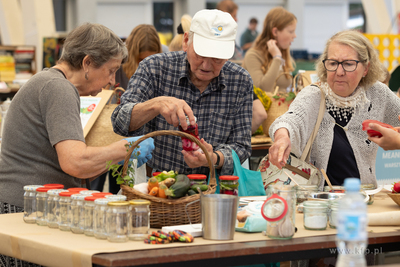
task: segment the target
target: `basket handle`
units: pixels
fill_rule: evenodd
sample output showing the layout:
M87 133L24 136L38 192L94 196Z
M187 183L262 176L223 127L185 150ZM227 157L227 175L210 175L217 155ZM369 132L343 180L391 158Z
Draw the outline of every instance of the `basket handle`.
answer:
M275 88L274 94L272 95L276 95L278 93L279 87L280 86L276 86L277 82L278 79L283 75L287 75L292 77L292 81L293 79L293 77L291 73L289 72L283 72L279 74L276 78L274 82L273 88Z
M210 185L216 185L216 182L214 166L212 163L211 157L207 151L204 145L195 137L189 134L180 131L172 130L162 130L158 131L155 131L147 134L143 136L134 142L128 151L128 152L125 158L123 167L122 172L122 177L125 177L127 173L128 164L130 157L133 152L134 149L144 140L151 137L157 136L168 135L172 135L186 138L197 144L203 151L207 159L209 165L210 173Z
M110 104L114 95L116 96L118 102L119 97L118 92L119 91L125 92L125 89L121 87L117 87L113 89L113 93L110 97L106 104L108 104L106 105Z

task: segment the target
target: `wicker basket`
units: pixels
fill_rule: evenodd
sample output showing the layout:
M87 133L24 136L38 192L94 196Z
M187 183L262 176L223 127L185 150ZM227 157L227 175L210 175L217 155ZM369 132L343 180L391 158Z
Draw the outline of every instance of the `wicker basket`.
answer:
M291 74L287 72L282 72L284 73L279 74L275 81L274 85L275 89L274 93L271 95L269 92L268 96L271 98L272 102L267 112L267 118L262 124L263 131L266 136L269 137L269 129L272 123L280 116L286 112L289 108L290 103L286 101L280 102L282 101L276 101L273 97L273 96L278 94L279 88L276 84L280 76L285 75L291 75Z
M144 194L126 185L121 185L122 193L123 195L127 196L127 200L136 199L145 199L151 201L150 210L151 213L150 218L150 226L153 228L160 228L164 226L169 226L186 224L190 223L185 211L186 205L191 202L200 198L200 194L174 199L166 199L148 195L149 194ZM125 176L127 171L127 164L131 154L136 147L144 140L151 137L165 135L172 135L187 138L196 143L203 151L207 151L203 144L198 139L191 135L183 132L177 131L164 130L162 131L156 131L145 135L136 141L129 150L124 162L123 171L123 176ZM200 201L199 201L191 205L187 206L186 210L187 210L192 223L201 223L201 214ZM206 158L207 158L210 170L210 181L208 190L203 192L203 194L213 194L216 189L216 179L213 165L209 154L205 153Z
M388 193L389 197L399 206L400 206L400 193Z

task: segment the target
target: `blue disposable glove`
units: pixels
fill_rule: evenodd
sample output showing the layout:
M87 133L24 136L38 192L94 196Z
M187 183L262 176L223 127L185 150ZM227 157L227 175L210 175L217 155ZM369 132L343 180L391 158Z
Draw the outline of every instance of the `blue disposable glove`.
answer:
M139 167L146 163L146 162L152 158L152 154L151 154L155 147L153 138L148 138L144 140L143 140L133 152L131 155L130 160L131 161L136 158L136 152L139 151L139 153L137 157L138 162L137 167ZM131 137L123 139L129 142L134 142L143 136L137 136L135 137ZM124 161L120 161L118 164L123 165Z

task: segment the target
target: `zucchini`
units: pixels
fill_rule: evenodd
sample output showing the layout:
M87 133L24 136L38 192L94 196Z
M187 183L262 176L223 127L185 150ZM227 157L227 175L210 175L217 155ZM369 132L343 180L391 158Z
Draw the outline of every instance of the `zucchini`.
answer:
M206 184L202 185L195 185L191 186L191 188L189 189L193 190L198 193L198 192L197 188L199 187L201 191L207 191L208 189L208 185L204 185Z
M176 182L172 185L166 190L165 191L166 195L174 198L178 198L182 197L186 195L190 187L190 180L186 175L180 174L176 176Z
M188 195L191 196L197 194L194 190L190 189L188 191Z

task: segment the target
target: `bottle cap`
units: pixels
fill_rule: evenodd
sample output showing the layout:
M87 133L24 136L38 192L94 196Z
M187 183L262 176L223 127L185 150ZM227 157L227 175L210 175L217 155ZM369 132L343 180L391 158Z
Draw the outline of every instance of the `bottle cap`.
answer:
M238 176L228 175L223 175L225 176L220 176L219 179L222 180L238 180L239 178Z
M357 192L360 190L360 179L356 178L346 178L344 182L344 186L346 191Z
M203 174L188 174L187 176L189 179L198 180L200 179L201 180L207 179L207 176Z
M105 198L113 201L124 201L128 198L124 195L106 195Z
M150 201L142 199L136 199L129 201L129 204L134 205L149 205L151 204Z

